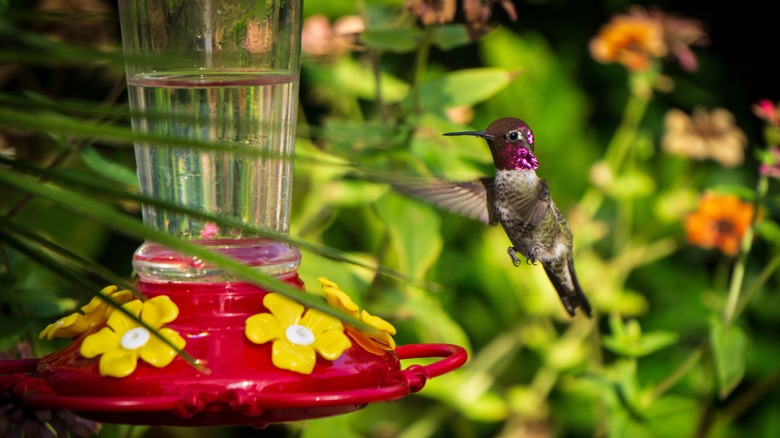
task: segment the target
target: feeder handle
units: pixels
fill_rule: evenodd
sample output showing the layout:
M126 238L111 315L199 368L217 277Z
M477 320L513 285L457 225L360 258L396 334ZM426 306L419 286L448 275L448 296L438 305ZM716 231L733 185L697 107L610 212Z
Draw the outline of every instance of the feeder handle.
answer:
M417 392L421 390L427 380L442 375L458 368L466 362L468 357L466 350L459 346L451 344L411 344L397 347L395 351L400 360L409 359L436 357L442 357L443 359L427 365L411 365L402 371L406 379L411 392Z

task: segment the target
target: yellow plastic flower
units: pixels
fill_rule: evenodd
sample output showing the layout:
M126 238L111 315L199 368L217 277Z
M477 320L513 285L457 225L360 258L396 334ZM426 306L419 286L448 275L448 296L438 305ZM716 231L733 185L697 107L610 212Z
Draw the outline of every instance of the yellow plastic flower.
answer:
M366 333L346 324L346 333L360 346L367 351L377 355L382 355L389 351L393 351L396 345L392 337L396 333L396 329L389 323L380 317L372 315L364 310L361 311L348 295L339 289L337 284L323 277L317 279L321 284L328 303L332 306L359 319L376 330L371 333Z
M75 313L62 318L53 323L48 325L39 335L39 339L46 338L51 341L54 337L74 338L84 333L91 328L106 322L109 316L115 309L110 303L96 296L92 298L90 302L81 308L83 314ZM134 297L129 290L118 290L117 286L112 285L106 287L99 292L103 295L109 297L120 304L126 303Z
M164 367L171 363L176 355L176 350L138 323L122 312L113 312L108 319L108 326L84 339L80 349L81 354L88 359L100 355L99 370L101 376L126 377L135 371L139 357L145 362L158 368ZM180 350L185 346L186 342L176 331L162 326L177 318L179 309L168 296L157 296L145 302L135 300L121 306L157 331Z
M271 313L254 314L246 320L245 333L248 339L257 344L263 344L272 340L272 362L276 367L304 374L311 374L316 362L316 354L330 361L337 359L351 344L344 331L341 321L314 309L306 309L300 304L279 294L269 293L264 297L263 304Z

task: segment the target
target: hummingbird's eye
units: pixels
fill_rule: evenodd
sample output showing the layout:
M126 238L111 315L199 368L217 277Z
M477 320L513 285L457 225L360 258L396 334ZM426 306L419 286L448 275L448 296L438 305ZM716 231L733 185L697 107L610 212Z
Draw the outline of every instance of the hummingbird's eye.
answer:
M516 131L512 131L514 132L510 132L507 136L510 141L515 141L519 140L520 136L518 132Z

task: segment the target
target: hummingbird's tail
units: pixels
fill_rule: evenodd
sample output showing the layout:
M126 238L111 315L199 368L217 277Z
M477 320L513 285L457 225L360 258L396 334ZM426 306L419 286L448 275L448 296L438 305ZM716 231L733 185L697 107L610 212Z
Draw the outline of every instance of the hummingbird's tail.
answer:
M543 264L545 271L556 290L567 312L573 317L575 316L575 311L578 307L582 309L589 318L591 317L591 307L579 284L572 260L569 259L556 266Z

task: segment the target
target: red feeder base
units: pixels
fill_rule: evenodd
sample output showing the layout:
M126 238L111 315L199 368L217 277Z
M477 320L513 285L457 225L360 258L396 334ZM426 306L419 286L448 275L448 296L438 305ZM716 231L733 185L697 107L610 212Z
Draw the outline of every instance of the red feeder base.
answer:
M171 364L163 368L155 368L141 361L131 376L120 378L99 376L97 358L86 359L78 352L83 338L101 327L95 328L76 339L63 349L37 360L0 362L0 387L9 387L30 408L71 410L79 416L102 422L128 424L197 426L214 425L250 425L261 427L273 423L317 418L356 411L373 402L397 400L422 389L428 379L447 373L463 365L467 359L465 349L447 344L424 344L400 346L381 356L370 353L355 343L333 362L318 358L312 374L301 374L277 368L271 363L271 343L257 345L245 338L244 323L250 315L267 311L262 304L265 291L245 283L140 283L137 288L150 298L159 295L168 295L180 309L178 318L165 326L178 332L187 342L185 349L207 372L199 370L177 357ZM429 365L414 365L402 370L400 360L430 357L443 358ZM296 274L286 280L293 284L302 285Z

